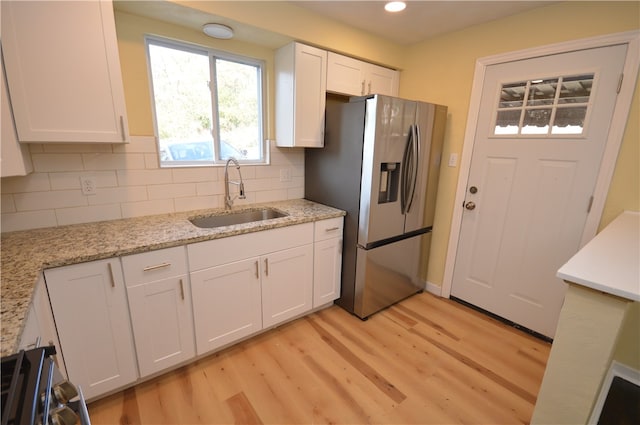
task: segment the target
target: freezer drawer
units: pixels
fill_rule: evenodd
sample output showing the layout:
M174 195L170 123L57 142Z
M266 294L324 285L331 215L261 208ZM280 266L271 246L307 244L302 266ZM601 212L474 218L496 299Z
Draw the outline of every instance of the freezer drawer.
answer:
M420 235L368 250L358 247L357 252L354 305L354 312L359 318L364 318L422 290L423 286L419 280L419 272L421 253L421 241L424 236Z

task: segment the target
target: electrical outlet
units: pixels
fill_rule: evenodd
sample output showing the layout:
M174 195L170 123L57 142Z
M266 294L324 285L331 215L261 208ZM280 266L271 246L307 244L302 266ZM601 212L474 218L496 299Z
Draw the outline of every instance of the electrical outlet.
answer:
M91 176L82 176L81 178L80 176L81 187L82 193L85 195L95 195L96 193L96 181L95 177Z
M280 170L280 182L290 182L292 179L291 168L284 168Z

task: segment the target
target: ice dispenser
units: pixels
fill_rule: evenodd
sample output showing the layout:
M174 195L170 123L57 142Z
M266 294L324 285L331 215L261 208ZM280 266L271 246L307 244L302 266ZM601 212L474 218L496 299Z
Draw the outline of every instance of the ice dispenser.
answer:
M378 203L397 202L400 171L400 163L396 162L388 162L386 163L381 163L380 168L380 179L378 195Z

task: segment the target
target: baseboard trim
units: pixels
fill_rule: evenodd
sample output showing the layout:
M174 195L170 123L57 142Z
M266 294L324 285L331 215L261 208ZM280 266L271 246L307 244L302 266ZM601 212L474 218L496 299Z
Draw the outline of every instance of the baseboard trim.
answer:
M439 297L443 296L442 295L442 287L431 282L427 281L425 283L425 290L430 293Z

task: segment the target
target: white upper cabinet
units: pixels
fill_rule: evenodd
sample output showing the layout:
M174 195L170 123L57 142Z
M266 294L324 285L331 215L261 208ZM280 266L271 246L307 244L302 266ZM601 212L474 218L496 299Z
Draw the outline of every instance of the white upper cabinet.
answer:
M111 1L13 1L1 3L3 53L4 57L8 84L19 142L65 142L120 143L127 142L127 121L113 10Z
M24 176L33 171L31 159L27 145L22 145L18 142L5 79L4 70L4 60L0 65L0 80L1 90L0 95L1 99L0 112L1 112L0 125L1 129L0 166L0 177Z
M398 71L376 65L331 52L329 52L327 62L327 91L346 95L357 96L372 94L380 94L392 96L398 96L399 76Z
M275 57L276 89L276 142L279 147L324 147L324 116L326 93L327 55L326 51L294 42L277 50Z

